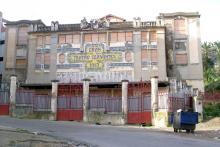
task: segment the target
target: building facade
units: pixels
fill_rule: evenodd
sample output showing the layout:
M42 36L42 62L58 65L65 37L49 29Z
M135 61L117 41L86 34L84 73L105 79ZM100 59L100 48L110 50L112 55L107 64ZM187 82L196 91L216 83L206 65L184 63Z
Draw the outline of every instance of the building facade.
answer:
M192 88L197 88L201 91L204 91L203 77L202 54L201 46L200 25L200 17L199 13L184 13L178 12L180 13L162 13L158 16L158 20L162 21L166 29L166 40L167 62L167 66L168 76L171 80L173 76L176 81L180 81L184 82L188 85L192 85Z
M200 45L199 22L199 13L179 13L163 13L158 16L155 21L141 21L141 18L134 18L132 22L113 15L108 15L101 18L88 21L84 17L79 24L61 24L57 21L53 21L50 26L46 26L40 21L19 21L7 23L6 40L5 73L3 78L8 79L9 74L15 74L18 78L18 83L21 87L36 90L41 94L51 93L52 88L51 108L53 113L57 113L57 120L82 120L95 122L102 119L107 123L114 121L119 124L130 123L151 123L151 118L156 116L154 112L161 110L162 114L165 110L166 112L164 120L168 120L168 92L181 92L185 89L197 89L204 92L202 73L202 61ZM185 107L185 101L182 96L177 105L184 106L184 108L192 108L191 104Z
M4 68L3 57L4 59L5 44L5 27L3 25L4 21L3 20L2 12L0 12L0 81L2 81L2 76Z
M21 20L19 21L7 21L6 26L6 41L5 43L6 47L6 51L4 55L5 71L4 69L3 78L6 82L7 81L9 80L11 75L15 75L15 73L18 77L18 81L22 83L25 83L27 71L27 67L28 43L28 33L30 30L30 24L45 25L40 21L42 20L36 20L32 21L28 20Z

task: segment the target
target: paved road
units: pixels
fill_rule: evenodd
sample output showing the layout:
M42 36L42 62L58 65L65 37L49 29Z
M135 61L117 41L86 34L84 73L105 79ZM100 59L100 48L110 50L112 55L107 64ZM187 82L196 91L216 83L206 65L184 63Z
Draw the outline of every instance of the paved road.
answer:
M103 147L191 147L220 147L220 141L210 140L205 140L182 137L171 133L166 133L153 131L149 129L145 129L124 127L119 127L98 125L94 125L75 122L61 122L41 120L34 120L18 119L0 116L0 126L27 129L31 131L36 131L51 135L58 137L69 139L69 140L86 142L93 145L97 145Z

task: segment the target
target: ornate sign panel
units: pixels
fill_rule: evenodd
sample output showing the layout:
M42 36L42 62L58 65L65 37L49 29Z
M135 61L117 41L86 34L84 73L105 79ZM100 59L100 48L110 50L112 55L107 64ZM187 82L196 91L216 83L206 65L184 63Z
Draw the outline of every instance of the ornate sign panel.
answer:
M84 50L68 48L61 49L63 48L56 49L58 50L57 57L57 79L64 83L75 82L80 82L84 78L89 78L95 82L119 82L124 79L132 80L133 66L133 52L130 50L125 50L125 46L119 48L124 48L123 50L111 50L111 48L107 49L106 45L102 43L98 43L94 44L93 43L89 43L84 45Z

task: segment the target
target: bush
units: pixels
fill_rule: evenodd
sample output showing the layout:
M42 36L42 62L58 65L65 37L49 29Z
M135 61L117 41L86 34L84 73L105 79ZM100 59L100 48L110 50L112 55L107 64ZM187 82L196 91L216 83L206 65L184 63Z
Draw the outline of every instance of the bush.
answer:
M204 105L203 114L204 112L204 118L216 117L220 117L220 103L216 103L218 104L208 104Z

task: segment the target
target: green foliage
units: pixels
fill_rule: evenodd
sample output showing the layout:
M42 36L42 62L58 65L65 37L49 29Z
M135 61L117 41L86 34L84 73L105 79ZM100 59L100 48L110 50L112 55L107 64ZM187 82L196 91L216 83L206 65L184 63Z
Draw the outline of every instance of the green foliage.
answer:
M218 104L208 104L204 105L203 111L204 115L204 119L205 118L220 117L220 103L216 103Z
M202 45L202 49L203 67L203 72L205 85L209 87L216 86L214 87L219 87L220 85L215 85L218 84L220 84L219 80L220 82L220 42L218 41L214 42L204 42ZM214 85L212 84L214 83L216 84Z

